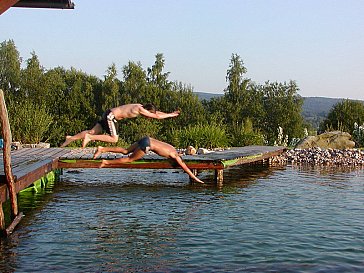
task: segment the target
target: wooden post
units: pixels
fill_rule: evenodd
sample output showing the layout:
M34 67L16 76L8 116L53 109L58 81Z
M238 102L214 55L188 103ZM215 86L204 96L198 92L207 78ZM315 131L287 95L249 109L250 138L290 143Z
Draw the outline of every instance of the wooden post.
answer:
M10 127L7 110L5 102L4 93L0 88L0 115L2 127L2 134L4 141L3 155L4 165L4 169L8 190L10 200L11 204L11 211L12 215L11 219L14 219L18 214L18 208L16 192L14 180L14 177L12 173L11 162L11 145L12 139Z
M215 183L220 186L222 186L223 182L223 169L215 169Z
M3 209L3 205L1 201L0 204L0 231L4 231L6 227L5 225L5 221Z
M191 172L197 177L198 172L197 169L191 169ZM196 182L194 180L194 178L193 180L190 176L189 179L190 183Z

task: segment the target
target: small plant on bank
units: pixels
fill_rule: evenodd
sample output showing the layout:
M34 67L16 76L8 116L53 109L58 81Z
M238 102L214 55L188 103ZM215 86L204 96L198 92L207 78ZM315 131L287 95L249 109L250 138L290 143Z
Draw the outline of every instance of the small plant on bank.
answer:
M283 132L283 128L279 126L277 129L278 131L277 140L274 142L274 146L288 146L288 135L286 135L284 136Z
M363 123L360 127L355 121L354 125L354 129L352 133L353 139L355 142L357 147L364 147L364 125Z

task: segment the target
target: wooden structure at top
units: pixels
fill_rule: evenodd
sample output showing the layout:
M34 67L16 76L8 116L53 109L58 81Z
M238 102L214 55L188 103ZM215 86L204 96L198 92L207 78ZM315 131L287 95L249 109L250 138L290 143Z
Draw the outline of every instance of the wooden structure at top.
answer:
M38 8L57 9L74 9L74 4L72 1L68 0L1 0L0 3L0 15L10 8L12 7L33 8Z

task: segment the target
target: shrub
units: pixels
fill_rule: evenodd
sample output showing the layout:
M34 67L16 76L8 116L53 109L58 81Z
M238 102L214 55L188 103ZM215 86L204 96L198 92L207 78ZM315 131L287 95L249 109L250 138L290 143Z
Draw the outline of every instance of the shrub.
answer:
M264 145L265 140L263 135L257 131L254 131L252 121L248 118L241 124L239 124L235 126L231 129L230 135L231 141L231 145L237 147L253 145Z
M38 143L41 141L46 141L45 137L49 127L53 119L51 115L47 111L46 107L43 105L36 105L30 101L24 100L19 103L10 103L9 108L9 118L12 134L13 141L19 141L23 143Z
M210 124L202 124L190 125L183 129L172 132L170 137L175 141L174 145L178 146L180 148L184 148L190 145L194 146L196 149L201 147L206 148L227 147L229 144L229 140L224 127L220 124L212 123Z

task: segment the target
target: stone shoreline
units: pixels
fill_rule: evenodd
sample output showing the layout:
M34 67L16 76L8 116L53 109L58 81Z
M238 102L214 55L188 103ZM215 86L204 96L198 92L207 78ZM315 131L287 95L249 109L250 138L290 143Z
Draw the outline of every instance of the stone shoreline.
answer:
M288 150L282 154L271 159L271 163L285 164L289 163L299 165L303 164L308 165L338 166L364 166L364 150L354 149L345 149L341 150L337 149L322 149L318 147L303 149L294 149Z

